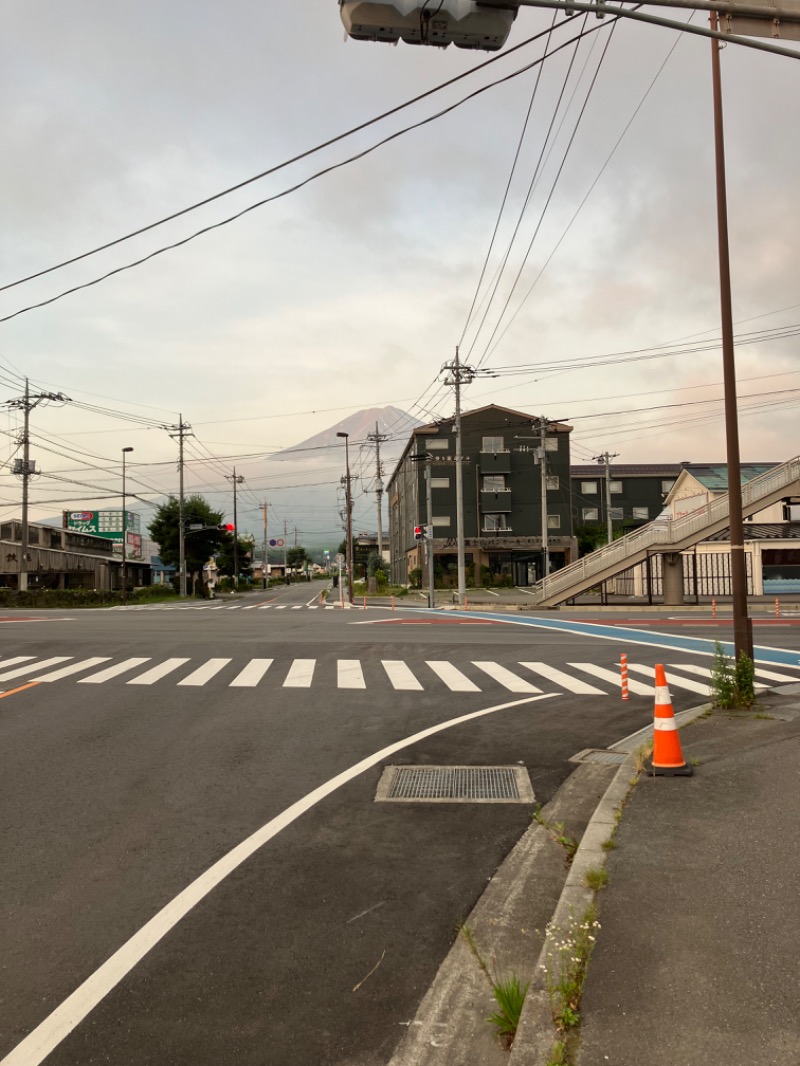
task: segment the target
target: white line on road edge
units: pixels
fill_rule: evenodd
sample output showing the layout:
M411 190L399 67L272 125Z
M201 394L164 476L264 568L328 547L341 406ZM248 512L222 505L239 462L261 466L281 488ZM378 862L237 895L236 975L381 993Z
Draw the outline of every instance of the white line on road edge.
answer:
M181 920L217 886L265 844L326 797L364 772L401 750L439 732L495 712L550 698L558 693L533 696L479 710L428 728L378 751L335 776L293 804L227 853L174 898L123 945L0 1062L0 1066L38 1066L177 923Z

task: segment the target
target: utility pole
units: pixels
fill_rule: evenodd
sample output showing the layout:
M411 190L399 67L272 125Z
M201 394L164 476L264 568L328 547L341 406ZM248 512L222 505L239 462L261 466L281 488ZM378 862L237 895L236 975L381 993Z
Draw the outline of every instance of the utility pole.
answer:
M122 448L122 566L121 570L122 584L122 593L121 598L123 606L127 604L127 523L126 480L126 455L134 451L133 447L129 446Z
M184 422L180 413L178 426L170 426L166 427L172 440L177 438L179 443L179 564L179 592L181 597L187 597L187 581L185 551L185 526L184 479L184 439L191 431L191 426Z
M287 538L288 535L287 530L287 522L284 518L283 529L283 548L284 578L288 578L288 561Z
M455 411L456 509L458 604L463 606L466 591L465 568L462 451L461 418L461 386L470 384L476 375L476 370L470 366L461 364L459 354L459 347L456 345L454 361L443 365L442 372L445 376L444 384L453 387L455 392Z
M237 485L243 483L245 479L242 475L237 476L235 467L234 466L232 476L226 475L226 479L232 481L233 487L233 507L234 529L233 557L234 567L234 589L238 588L239 565L238 564L238 526L237 503Z
M263 559L262 586L265 591L268 587L268 551L267 540L268 536L267 531L267 516L268 506L266 501L261 505L261 509L263 516Z
M543 587L549 573L549 546L548 523L547 488L546 436L547 426L547 421L543 416L540 420L540 463L541 485L541 534L543 557L543 567L542 571Z
M29 481L31 474L35 473L35 462L30 461L30 441L29 426L30 412L40 404L47 402L70 402L68 397L61 393L43 392L31 395L29 381L26 376L24 397L6 402L9 408L21 409L23 413L23 430L20 442L23 450L23 458L14 462L13 473L22 477L22 503L20 555L18 567L18 591L28 591L29 491Z
M752 622L748 615L746 568L744 554L744 538L736 380L728 228L724 132L720 62L719 54L721 42L711 39L717 218L718 231L721 322L728 485L729 529L731 556L732 604L735 658L737 663L741 654L753 659ZM711 30L718 30L718 14L710 12Z
M435 584L434 561L432 502L432 456L428 453L425 464L426 498L426 525L425 534L428 575L428 605L431 610L435 607Z
M382 477L383 472L380 457L380 445L383 440L389 439L388 435L380 434L377 421L375 422L375 433L368 435L367 439L374 442L376 447L376 482L377 516L378 554L381 561L383 557L382 512L382 496L384 488Z
M605 464L605 489L606 511L607 533L607 541L610 545L613 540L613 524L611 514L611 459L618 457L618 453L610 453L606 452L594 457L594 460L600 464Z
M337 436L345 439L346 468L346 556L348 575L348 601L353 604L353 554L352 531L352 503L351 478L349 460L349 432L337 432Z

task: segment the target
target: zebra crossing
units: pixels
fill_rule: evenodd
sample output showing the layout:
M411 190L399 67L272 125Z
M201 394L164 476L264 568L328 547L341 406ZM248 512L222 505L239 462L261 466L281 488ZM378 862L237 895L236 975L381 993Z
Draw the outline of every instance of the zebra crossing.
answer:
M498 689L515 694L566 693L577 696L605 696L620 693L620 677L615 663L608 667L586 662L568 662L556 667L548 663L528 660L502 664L495 661L475 660L457 665L447 660L332 659L300 658L253 658L240 662L228 657L213 657L203 660L181 657L159 659L149 656L136 656L114 661L112 656L93 656L82 659L66 655L43 658L25 655L0 660L0 683L51 683L69 680L86 685L124 684L134 686L173 685L177 687L202 688L214 682L228 688L249 689L265 686L288 689L309 689L316 686L354 691L387 689L402 692L446 690L455 693L479 693ZM704 698L708 696L712 668L696 663L665 664L670 688ZM631 695L653 698L654 667L648 665L628 663L628 687ZM765 689L776 684L800 681L800 666L778 669L755 667L756 689Z
M298 605L282 604L219 604L213 602L206 604L148 604L116 606L109 610L130 612L143 611L197 611L272 610L276 611L287 610L332 610L341 609L339 604L302 604ZM351 607L350 603L344 606Z

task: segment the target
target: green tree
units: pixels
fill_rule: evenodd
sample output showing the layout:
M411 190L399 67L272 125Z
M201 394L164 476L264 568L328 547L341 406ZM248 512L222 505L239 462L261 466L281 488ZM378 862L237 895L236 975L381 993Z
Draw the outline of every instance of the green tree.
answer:
M287 549L287 563L289 567L293 569L302 570L305 564L309 559L308 553L304 547L296 545Z
M184 513L185 533L184 542L187 574L202 577L203 567L215 554L232 545L231 533L221 532L216 528L222 521L222 513L214 510L201 495L195 494L184 499ZM148 528L149 533L159 546L161 560L168 565L179 565L179 500L170 496L167 501L159 506L153 519ZM203 530L192 530L191 526L201 526Z

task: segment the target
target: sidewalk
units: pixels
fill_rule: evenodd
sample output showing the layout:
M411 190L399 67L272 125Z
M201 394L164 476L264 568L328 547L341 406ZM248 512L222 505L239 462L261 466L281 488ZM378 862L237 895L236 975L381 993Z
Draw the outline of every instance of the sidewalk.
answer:
M800 1063L800 849L798 843L800 780L800 685L789 685L761 696L755 714L715 715L680 730L685 759L700 760L692 778L641 777L625 809L608 863L609 885L600 895L600 930L584 988L579 1066L668 1066L743 1066Z

